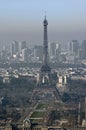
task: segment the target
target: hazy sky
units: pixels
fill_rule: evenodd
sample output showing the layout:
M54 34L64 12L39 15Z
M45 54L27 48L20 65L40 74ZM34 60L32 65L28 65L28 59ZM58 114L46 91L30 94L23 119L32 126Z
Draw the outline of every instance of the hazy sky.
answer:
M65 43L72 39L76 39L81 40L86 39L86 0L0 0L0 44L4 44L7 43L7 44L11 43L12 40L16 40L20 41L25 40L30 44L42 44L43 40L43 21L45 13L46 10L47 19L49 24L48 27L48 40L49 42L53 42L53 41L61 43Z

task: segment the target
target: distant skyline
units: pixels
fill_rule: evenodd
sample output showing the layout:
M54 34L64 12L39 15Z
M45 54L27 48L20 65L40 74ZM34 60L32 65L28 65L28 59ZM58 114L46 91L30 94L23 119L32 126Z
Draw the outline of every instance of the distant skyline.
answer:
M43 23L45 12L46 10L46 14L49 25L48 26L48 41L51 42L55 42L63 44L67 44L67 42L73 39L76 39L81 41L85 39L86 39L86 0L0 0L0 44L9 44L14 40L20 41L25 40L26 40L28 44L38 44L42 45L43 41Z

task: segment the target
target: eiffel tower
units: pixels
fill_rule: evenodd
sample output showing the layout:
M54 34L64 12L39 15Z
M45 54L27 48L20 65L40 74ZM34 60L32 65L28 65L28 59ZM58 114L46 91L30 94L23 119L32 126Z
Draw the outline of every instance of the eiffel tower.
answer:
M42 84L51 85L52 81L51 70L51 68L49 64L49 60L48 49L48 42L47 29L48 23L45 15L45 18L43 22L44 32L44 36L43 41L44 39L43 44L43 60L41 68L41 71L39 77L39 84Z

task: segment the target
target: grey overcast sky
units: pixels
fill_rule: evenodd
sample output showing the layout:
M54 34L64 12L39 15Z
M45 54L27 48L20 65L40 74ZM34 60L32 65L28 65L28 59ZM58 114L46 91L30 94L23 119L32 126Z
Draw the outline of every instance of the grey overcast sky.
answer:
M86 39L86 0L0 0L0 44L10 44L12 40L17 40L19 41L26 40L28 44L42 44L43 40L43 21L45 13L46 10L47 19L49 24L48 27L48 41L51 42L58 42L63 44L67 44L67 42L73 39L81 40Z

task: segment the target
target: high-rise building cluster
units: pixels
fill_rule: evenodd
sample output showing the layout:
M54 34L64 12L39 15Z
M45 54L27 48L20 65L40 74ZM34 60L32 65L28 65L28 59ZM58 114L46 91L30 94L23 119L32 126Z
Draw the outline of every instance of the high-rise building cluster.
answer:
M27 46L27 42L25 41L17 42L19 41L14 40L10 45L10 47L5 45L4 44L1 51L0 49L0 61L3 62L11 62L11 63L15 62L19 63L20 62L30 63L31 62L36 63L34 62L38 63L42 63L43 61L43 57L42 59L44 51L43 50L43 46L41 45L37 45L33 46L33 48ZM73 40L69 42L68 41L68 45L67 50L63 50L65 49L61 46L63 45L56 42L49 43L48 54L49 52L48 58L49 62L53 63L58 62L56 63L61 62L73 62L86 60L86 40L83 40L81 44L78 40Z
M78 61L82 60L86 60L86 50L85 52L86 48L86 40L83 40L81 44L77 41L79 40L71 40L73 41L69 42L68 47L68 53L66 59L66 60L70 62L74 62L80 60Z
M11 57L15 59L16 60L22 61L26 62L27 60L27 48L26 41L19 42L15 41L13 41L11 45Z

